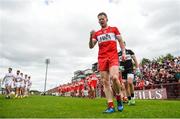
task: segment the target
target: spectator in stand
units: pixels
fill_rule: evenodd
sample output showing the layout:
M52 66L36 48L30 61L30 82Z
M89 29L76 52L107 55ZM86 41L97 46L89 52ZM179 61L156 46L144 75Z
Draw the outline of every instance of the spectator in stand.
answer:
M178 74L178 70L180 66L179 64L180 60L179 56L178 58L174 58L173 60L164 59L162 62L158 62L155 60L153 60L153 61L142 66L141 69L143 73L143 77L144 79L149 81L152 80L151 82L155 84L167 83L178 82L177 78Z

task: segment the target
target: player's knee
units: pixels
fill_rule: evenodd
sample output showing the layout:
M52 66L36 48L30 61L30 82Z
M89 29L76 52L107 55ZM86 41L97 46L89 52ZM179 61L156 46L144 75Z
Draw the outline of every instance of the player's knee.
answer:
M109 77L114 81L117 81L118 80L118 76L117 75L113 75Z
M133 82L133 81L130 77L128 80L128 84L131 84L132 86Z

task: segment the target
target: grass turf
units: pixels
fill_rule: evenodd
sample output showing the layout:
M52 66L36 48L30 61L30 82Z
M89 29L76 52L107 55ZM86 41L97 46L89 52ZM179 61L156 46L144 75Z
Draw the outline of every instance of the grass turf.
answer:
M116 112L112 114L103 114L102 111L105 110L106 106L106 101L104 98L91 100L93 99L74 98L68 97L43 96L32 96L27 98L19 99L6 99L2 96L0 96L0 117L6 117L10 118L14 117L19 118L23 117L28 118L42 118L44 117L49 118L53 117L54 118L62 117L63 118L180 118L180 100L136 100L136 105L134 106L129 106L125 103L125 108L123 112Z

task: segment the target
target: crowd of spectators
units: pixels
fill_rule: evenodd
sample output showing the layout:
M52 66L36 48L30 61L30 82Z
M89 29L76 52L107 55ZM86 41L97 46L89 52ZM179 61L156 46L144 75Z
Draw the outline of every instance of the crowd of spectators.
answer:
M137 88L138 86L140 87L152 85L157 84L162 84L169 83L180 82L180 56L178 57L172 58L171 60L166 58L161 59L161 61L156 60L150 61L140 66L141 73L142 73L141 77L137 77L136 80L137 80L136 84Z

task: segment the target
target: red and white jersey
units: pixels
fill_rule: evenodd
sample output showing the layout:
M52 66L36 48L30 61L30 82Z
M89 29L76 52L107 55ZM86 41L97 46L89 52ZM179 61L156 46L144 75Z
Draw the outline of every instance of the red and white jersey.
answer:
M93 40L96 40L99 44L99 49L98 58L104 58L111 57L113 55L118 53L117 49L117 45L116 40L118 35L119 37L120 33L118 29L116 28L118 27L111 27L109 25L106 29L102 29L96 32L95 33L93 36ZM118 54L117 57L118 59Z
M93 80L97 81L98 79L96 75L94 74L91 75L91 80Z
M70 90L70 86L68 84L66 87L66 92L69 92Z
M75 84L75 91L79 90L79 86L77 81Z
M91 78L89 77L87 81L87 84L90 85L91 83Z

